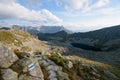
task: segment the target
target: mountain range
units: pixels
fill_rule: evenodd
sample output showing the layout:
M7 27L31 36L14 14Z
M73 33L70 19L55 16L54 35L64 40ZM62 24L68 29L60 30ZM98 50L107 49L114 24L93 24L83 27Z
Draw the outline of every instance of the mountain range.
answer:
M10 26L14 29L18 29L28 32L32 34L43 33L55 33L60 31L64 31L70 33L71 33L73 32L67 29L62 26L39 26L35 27L31 26L25 26L15 25Z

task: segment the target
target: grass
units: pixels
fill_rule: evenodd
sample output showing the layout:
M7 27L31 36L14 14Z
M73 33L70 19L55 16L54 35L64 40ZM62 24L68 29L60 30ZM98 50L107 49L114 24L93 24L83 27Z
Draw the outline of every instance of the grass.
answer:
M49 59L50 59L56 63L57 64L63 67L65 67L65 64L66 60L59 56L55 54L55 55L50 56Z
M4 42L5 43L9 43L14 42L15 38L16 39L13 34L8 31L0 30L0 41Z
M95 67L100 69L98 70L109 70L110 71L118 77L120 78L120 69L114 66L113 66L106 64L94 61L85 59L86 58L81 58L77 56L70 56L69 55L70 59L82 62L83 63L93 66L97 66Z
M2 42L4 44L12 44L12 42L15 46L19 46L22 45L22 42L16 38L14 34L12 32L3 30L0 30L0 42Z

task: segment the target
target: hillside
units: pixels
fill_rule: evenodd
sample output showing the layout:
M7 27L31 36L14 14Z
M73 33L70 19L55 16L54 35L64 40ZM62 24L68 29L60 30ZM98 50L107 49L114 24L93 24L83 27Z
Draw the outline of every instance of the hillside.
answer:
M120 64L120 57L119 59L120 55L120 26L118 25L119 26L114 26L93 31L82 33L77 33L69 34L63 31L58 32L53 34L49 34L41 33L43 34L38 34L38 38L41 40L45 40L49 42L47 43L54 45L61 46L68 49L66 53L66 55L76 55L80 57L86 58L92 60L101 62L120 67L119 62ZM77 48L70 45L73 43L78 43L77 46L81 46L81 48ZM97 51L91 50L89 49L93 49L91 48L94 47L94 49L101 49L99 50L95 50ZM93 47L88 47L91 46ZM80 45L81 44L83 45Z
M99 46L102 47L106 46L106 42L108 44L109 41L114 43L112 44L116 44L117 47L119 45L119 42L118 45L114 42L117 42L115 41L116 39L118 43L118 39L120 42L119 38L120 40L120 25L116 25L118 26L114 26L106 28L105 28L98 30L88 32L84 33L75 33L69 36L70 39L73 39L74 37L75 40L82 41L82 39L89 39L89 41L87 42L89 42L93 45ZM110 46L111 46L113 45L108 45ZM113 43L109 43L111 44Z
M80 33L76 33L70 34L64 31L62 31L55 33L50 34L52 33L38 33L37 35L40 40L53 41L67 42L67 45L69 42L69 44L74 42L86 44L93 46L98 47L105 51L112 51L116 50L120 48L119 44L120 45L119 41L120 43L120 25L116 25L118 26L114 26L106 28L105 28L98 30L88 32L82 33L78 32Z
M72 55L64 55L68 53L67 49L65 49L65 47L56 46L48 45L44 43L28 33L19 30L15 30L11 29L13 30L0 30L0 56L0 80L119 80L120 75L120 71L117 67L106 64L80 57ZM75 53L80 53L76 51L76 52L70 50L69 54L70 53L72 52ZM54 36L58 36L60 37L63 36L58 34Z
M60 32L52 33L39 33L37 34L38 38L38 39L43 40L48 40L46 41L52 40L52 37L54 41L55 39L58 40L58 38L64 39L62 38L64 38L68 35L70 34L64 31L58 31Z
M11 29L13 30L0 30L0 43L9 47L13 49L19 49L23 51L40 51L47 50L48 46L41 41L36 38L33 36L25 32L19 30L15 30Z

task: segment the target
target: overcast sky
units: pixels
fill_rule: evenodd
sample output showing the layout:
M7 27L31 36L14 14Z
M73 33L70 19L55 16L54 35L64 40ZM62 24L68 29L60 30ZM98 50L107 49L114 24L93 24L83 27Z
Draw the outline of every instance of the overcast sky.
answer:
M83 31L81 32L93 30L97 29L114 25L119 25L120 23L120 0L0 0L0 24L10 25L11 24L30 25L36 26L41 25L62 25L68 29L69 29L73 31Z

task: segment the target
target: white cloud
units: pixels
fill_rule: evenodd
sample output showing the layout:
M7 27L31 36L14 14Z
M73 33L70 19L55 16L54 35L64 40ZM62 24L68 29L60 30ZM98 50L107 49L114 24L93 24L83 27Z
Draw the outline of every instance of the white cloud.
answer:
M11 18L16 19L20 19L32 21L43 21L47 20L48 21L47 19L51 20L49 21L58 22L62 20L60 19L47 10L46 9L46 14L44 10L39 11L31 10L23 6L16 2L16 0L0 0L0 19L10 19ZM48 17L50 18L47 18Z
M79 9L82 9L86 3L88 3L89 0L64 0L66 10L67 9L77 9L75 10Z
M100 7L104 6L110 2L109 0L98 0L98 2L97 2L92 6L96 7Z
M51 12L46 9L43 9L41 12L41 13L45 18L46 19L50 21L51 20L58 23L63 21L57 17L51 13Z
M116 25L120 25L120 18L117 17L120 17L120 16L114 16L114 19L111 15L111 17L102 17L97 19L85 21L86 22L74 22L76 23L70 22L66 22L63 24L67 27L66 28L72 31L78 32L76 31L81 32L85 32L93 30L102 29L100 28L108 27Z
M92 0L60 0L62 1L58 0L56 2L58 6L64 6L65 9L70 10L82 10L84 12L90 11L92 9L102 7L106 5L111 1L109 0L96 0L98 1ZM90 3L93 2L92 4Z

